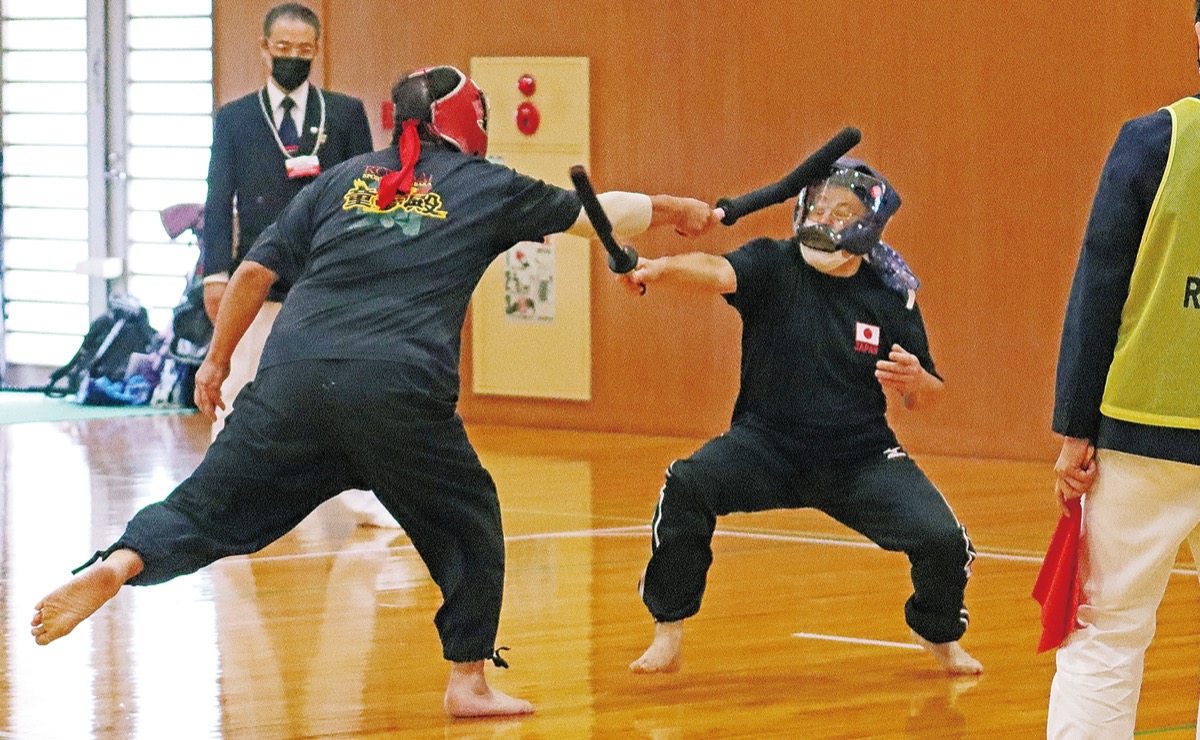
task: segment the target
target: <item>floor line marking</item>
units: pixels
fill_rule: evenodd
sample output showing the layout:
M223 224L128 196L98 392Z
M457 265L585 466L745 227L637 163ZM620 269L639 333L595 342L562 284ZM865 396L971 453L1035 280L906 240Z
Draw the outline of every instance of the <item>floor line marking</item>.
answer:
M645 532L649 532L649 525L634 525L632 526L558 532L534 533L520 535L506 536L504 541L509 542L538 540L545 539L558 539L594 536L617 536Z
M634 526L555 532L535 533L506 536L504 542L515 542L605 536L625 536L649 531L649 525L638 525ZM252 554L232 557L250 557L257 561L306 558L335 557L349 550L308 552L277 555L258 555ZM415 547L410 542L405 544L386 546L375 548L360 548L352 550L356 554L364 554L372 552L414 551ZM396 537L405 536L401 530L394 533Z
M863 638L848 637L799 632L792 635L797 638L861 644L875 646L915 650L922 650L921 646L911 643L905 643L885 641Z
M714 534L741 538L788 542L800 542L810 544L821 544L868 549L880 549L874 543L863 541L854 541L803 535L791 535L730 530L717 530ZM1021 555L980 550L976 552L978 558L1027 563L1043 563L1043 556ZM1198 572L1197 568L1177 568L1172 569L1171 574L1197 576Z
M733 530L718 530L713 534L720 536L783 542L791 542L879 550L878 546L868 541L858 541L808 535L794 535ZM648 533L650 525L632 525L628 526L536 533L506 536L505 542L520 542L587 537L612 537ZM978 558L1016 562L1041 564L1042 556L1020 555L983 550L976 553ZM254 556L255 560L263 561L288 558L310 558L335 556L345 551L329 551L260 556ZM1172 569L1171 574L1197 577L1197 568L1176 568ZM411 544L378 548L382 550L413 550ZM369 549L359 549L359 553L369 552ZM403 536L398 531L395 536Z

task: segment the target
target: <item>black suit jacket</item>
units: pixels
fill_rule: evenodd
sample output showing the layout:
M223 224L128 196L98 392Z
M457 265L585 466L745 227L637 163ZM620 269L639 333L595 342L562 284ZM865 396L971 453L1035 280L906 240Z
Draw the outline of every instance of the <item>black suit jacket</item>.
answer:
M283 155L272 132L273 126L263 114L262 106L271 107L264 88L220 107L215 113L204 224L204 274L231 273L262 231L273 222L284 207L314 177L288 178ZM321 89L326 105L325 140L317 150L322 172L351 157L373 150L373 144L364 106L360 99ZM300 156L310 153L317 143L317 130L320 120L320 104L314 85L308 95L299 151ZM271 300L281 300L289 286L277 283L272 290ZM233 215L236 202L238 225L237 254L233 248Z

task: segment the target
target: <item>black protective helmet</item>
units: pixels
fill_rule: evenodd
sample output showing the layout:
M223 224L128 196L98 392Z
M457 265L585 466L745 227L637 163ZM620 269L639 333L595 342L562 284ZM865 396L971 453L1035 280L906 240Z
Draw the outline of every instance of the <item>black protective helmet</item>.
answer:
M889 219L902 204L899 195L881 175L860 160L844 157L836 162L828 177L804 188L799 194L793 221L795 238L809 248L830 252L841 250L857 255L867 255L880 243L882 233ZM829 187L850 190L867 210L836 229L829 225L810 222L809 215Z

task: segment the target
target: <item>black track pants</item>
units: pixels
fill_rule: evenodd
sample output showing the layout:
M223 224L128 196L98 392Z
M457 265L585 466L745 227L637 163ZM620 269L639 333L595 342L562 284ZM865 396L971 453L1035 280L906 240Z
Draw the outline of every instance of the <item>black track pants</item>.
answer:
M711 543L717 516L735 512L754 512L774 509L813 508L821 510L887 550L904 552L909 558L914 592L905 605L906 623L921 636L935 644L959 639L967 627L964 592L975 553L969 539L940 492L907 455L897 448L854 462L814 462L789 455L768 432L751 425L735 425L729 432L707 443L689 458L676 461L669 468L653 521L652 555L644 577L643 600L656 621L667 622L688 618L699 610L712 557Z
M499 506L493 480L480 463L451 404L435 402L414 392L391 363L321 361L291 363L264 369L238 396L238 406L196 470L163 501L147 506L136 514L115 547L138 551L146 567L130 584L150 585L192 572L222 557L256 552L288 532L322 502L349 488L371 489L402 525L442 592L444 601L435 618L446 659L459 662L482 660L493 655L502 597L505 553Z

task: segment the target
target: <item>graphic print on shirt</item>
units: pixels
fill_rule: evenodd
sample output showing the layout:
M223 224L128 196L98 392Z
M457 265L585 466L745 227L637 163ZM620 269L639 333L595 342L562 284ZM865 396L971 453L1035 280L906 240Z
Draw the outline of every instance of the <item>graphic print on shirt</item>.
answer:
M855 331L855 351L872 354L878 354L880 343L880 328L877 326L860 322L856 322Z
M423 218L445 219L448 214L443 208L442 196L432 190L432 180L427 176L420 176L414 179L412 190L406 195L400 195L388 209L380 209L377 204L377 194L380 181L389 170L382 167L367 167L364 171L362 178L356 179L352 187L344 196L343 211L356 211L365 216L370 224L389 228L399 225L406 236L416 236L420 231Z

